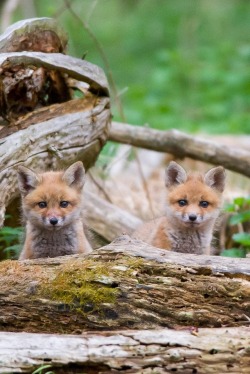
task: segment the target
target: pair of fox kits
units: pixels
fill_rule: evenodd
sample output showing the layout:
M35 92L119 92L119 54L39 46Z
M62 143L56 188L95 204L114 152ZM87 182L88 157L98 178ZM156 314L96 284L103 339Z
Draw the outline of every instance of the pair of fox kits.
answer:
M38 174L25 167L20 166L18 172L18 183L22 198L22 207L23 215L26 221L26 237L23 249L19 258L20 260L43 257L52 257L77 253L87 253L91 251L91 247L84 233L84 222L82 214L82 193L85 177L84 168L82 162L76 162L63 172L56 172L52 171ZM179 252L203 254L210 254L210 246L215 222L220 212L225 181L225 173L223 167L219 166L211 169L204 176L193 174L188 174L178 163L171 161L166 170L166 178L165 182L168 192L166 206L166 215L145 224L134 232L133 236L157 247Z

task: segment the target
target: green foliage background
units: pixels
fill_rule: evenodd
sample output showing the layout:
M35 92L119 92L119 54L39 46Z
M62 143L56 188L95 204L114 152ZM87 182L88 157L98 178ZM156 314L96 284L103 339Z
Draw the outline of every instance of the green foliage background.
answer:
M74 0L68 1L81 20L85 20L102 45L109 61L111 70L119 91L123 92L122 97L127 122L141 125L148 124L153 127L161 129L177 128L192 132L221 133L250 133L250 110L250 40L249 36L250 2L245 0ZM56 17L69 34L70 41L68 53L81 58L86 51L86 59L106 69L102 59L91 39L80 23L69 11L64 0L34 0L36 16ZM117 121L121 119L114 105L113 107L114 117ZM16 15L17 19L25 18L20 9Z

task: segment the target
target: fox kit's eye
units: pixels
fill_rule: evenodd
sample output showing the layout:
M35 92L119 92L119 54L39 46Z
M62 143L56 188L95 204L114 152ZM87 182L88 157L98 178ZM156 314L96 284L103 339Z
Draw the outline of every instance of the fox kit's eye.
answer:
M61 201L60 203L60 207L65 208L69 205L69 202L67 201Z
M181 200L179 200L178 203L180 207L186 206L188 204L187 200L183 199Z
M39 208L41 208L42 209L47 207L47 203L44 201L38 203Z
M207 201L200 201L199 205L204 208L207 208L209 204Z

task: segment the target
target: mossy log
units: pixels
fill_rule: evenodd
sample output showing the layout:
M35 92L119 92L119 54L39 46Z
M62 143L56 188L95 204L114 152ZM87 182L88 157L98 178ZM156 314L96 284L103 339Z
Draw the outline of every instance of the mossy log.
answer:
M141 331L128 331L89 333L84 333L80 336L66 335L37 334L23 333L0 333L0 373L30 373L42 366L47 366L47 370L51 370L55 373L146 373L169 373L190 374L194 373L205 374L249 373L250 361L249 349L250 341L249 328L245 327L237 328L221 328L211 329L203 328L198 330L186 329L179 331L165 329Z
M145 329L165 327L177 329L187 326L204 327L239 327L249 323L250 305L250 259L235 259L212 256L202 256L187 254L181 254L154 248L142 242L133 240L125 235L109 245L93 252L87 256L69 256L47 259L20 261L5 261L0 264L0 303L1 307L0 330L5 331L48 333L81 333L88 330Z

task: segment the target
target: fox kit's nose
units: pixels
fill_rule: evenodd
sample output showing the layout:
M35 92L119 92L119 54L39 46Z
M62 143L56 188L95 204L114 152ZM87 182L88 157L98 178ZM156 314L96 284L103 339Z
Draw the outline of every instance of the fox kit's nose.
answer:
M193 222L196 221L197 217L198 216L194 214L190 214L189 216L189 220Z
M53 226L57 224L58 223L58 219L56 217L52 217L52 219L51 217L49 221L50 223L50 224L54 225Z

